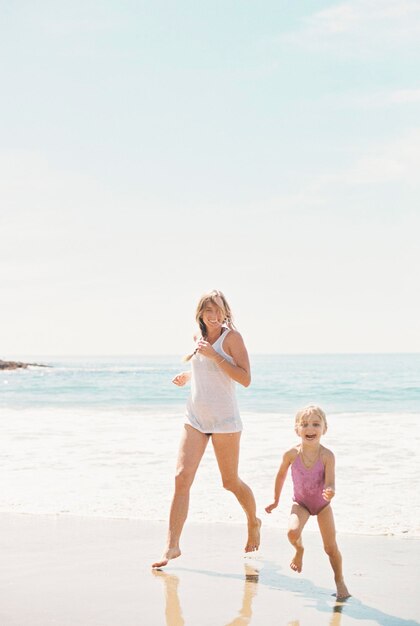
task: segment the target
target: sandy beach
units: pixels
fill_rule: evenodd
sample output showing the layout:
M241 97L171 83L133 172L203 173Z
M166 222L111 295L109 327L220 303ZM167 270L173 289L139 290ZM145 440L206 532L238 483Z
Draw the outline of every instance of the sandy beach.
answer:
M357 535L339 535L339 544L343 554L346 582L353 597L344 603L335 601L333 580L327 557L323 553L318 532L308 531L305 536L306 553L302 575L295 574L287 567L292 553L283 529L265 528L260 551L250 558L244 558L242 550L246 529L241 525L188 523L185 529L182 556L162 571L151 571L150 564L160 553L165 535L165 523L131 520L68 516L24 515L2 513L0 517L2 554L0 572L1 601L0 622L2 626L183 626L237 626L247 624L258 626L352 626L414 626L419 624L420 604L418 597L418 565L420 554L420 539Z

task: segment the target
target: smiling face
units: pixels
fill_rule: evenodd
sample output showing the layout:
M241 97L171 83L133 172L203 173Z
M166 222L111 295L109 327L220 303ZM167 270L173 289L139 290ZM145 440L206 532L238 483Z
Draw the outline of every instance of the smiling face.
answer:
M221 327L225 319L225 315L222 309L216 304L210 300L205 303L202 311L200 317L202 320L208 331L215 330Z
M299 437L301 437L303 443L319 443L321 436L327 431L327 424L324 412L318 407L309 407L297 414L295 422L295 430Z
M203 295L198 305L196 312L196 319L203 337L207 337L208 333L212 334L215 330L219 330L224 323L229 327L233 327L231 313L228 305L222 293L216 290Z

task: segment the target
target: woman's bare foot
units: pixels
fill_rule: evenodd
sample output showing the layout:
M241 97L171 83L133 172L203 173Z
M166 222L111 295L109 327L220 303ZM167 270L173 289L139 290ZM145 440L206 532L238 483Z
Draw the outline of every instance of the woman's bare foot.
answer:
M160 568L166 566L170 560L178 557L182 554L179 548L168 548L164 553L160 561L158 561L152 564L152 568Z
M336 583L337 592L336 594L336 598L338 601L347 599L347 598L351 597L351 594L349 593L344 581L341 581Z
M297 546L295 555L290 564L290 568L295 571L299 573L302 571L303 558L304 548L302 547L298 547Z
M253 525L248 525L248 536L247 543L245 547L245 552L251 552L255 551L259 549L260 541L260 536L261 520L258 518L256 518L256 523L252 524Z

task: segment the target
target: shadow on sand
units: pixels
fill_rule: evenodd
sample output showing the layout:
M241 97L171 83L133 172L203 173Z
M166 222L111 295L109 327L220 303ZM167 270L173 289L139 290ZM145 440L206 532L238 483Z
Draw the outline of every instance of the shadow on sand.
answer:
M340 626L342 613L355 620L371 620L382 626L420 626L419 622L397 617L365 604L355 598L351 597L345 601L336 601L332 607L330 590L317 586L307 579L301 578L296 581L280 572L278 565L272 562L265 561L260 568L244 563L245 570L244 575L236 574L223 574L216 571L178 567L174 570L178 572L183 571L205 576L244 580L242 603L237 616L224 626L244 626L251 623L252 615L252 602L257 592L258 585L263 585L271 589L277 589L283 591L288 591L296 595L300 595L307 600L314 601L314 609L322 613L330 613L329 626ZM167 626L185 626L178 594L179 579L175 574L160 570L152 570L155 576L163 580L165 587L165 610ZM289 626L299 626L299 621L290 621Z

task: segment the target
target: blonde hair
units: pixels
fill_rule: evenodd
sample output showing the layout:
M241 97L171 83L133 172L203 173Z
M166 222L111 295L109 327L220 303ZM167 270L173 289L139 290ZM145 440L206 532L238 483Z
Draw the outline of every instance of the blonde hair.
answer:
M196 315L195 317L200 330L201 335L203 339L207 339L207 330L202 317L206 306L210 303L214 304L221 312L223 317L223 325L227 326L230 329L235 329L232 313L229 305L223 293L218 290L213 290L202 295L196 309ZM184 361L189 361L195 353L195 351L184 358Z
M316 415L320 420L323 424L324 428L324 434L327 430L328 426L326 416L323 410L319 406L315 405L309 405L298 411L295 417L295 429L303 422L305 418L307 418L312 415Z

